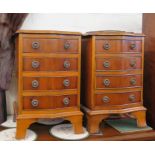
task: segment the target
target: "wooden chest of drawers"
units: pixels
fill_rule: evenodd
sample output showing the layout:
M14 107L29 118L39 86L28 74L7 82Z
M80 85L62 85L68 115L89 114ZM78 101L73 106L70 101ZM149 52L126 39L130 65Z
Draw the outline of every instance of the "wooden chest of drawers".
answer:
M82 108L86 114L87 120L88 129L90 133L95 133L99 131L99 123L104 119L108 118L112 114L121 114L128 113L137 119L137 124L140 128L146 126L145 117L145 112L146 110L143 106L143 65L144 39L144 35L142 34L129 33L121 31L116 32L114 31L100 31L96 32L89 32L83 37L82 44L82 85L81 89L82 99L81 97L82 104Z
M48 31L25 31L23 30L18 32L17 43L18 77L18 108L17 127L16 138L19 139L24 138L26 130L30 124L36 122L40 118L63 118L69 120L73 125L75 133L83 133L82 122L82 118L83 114L80 110L80 89L81 55L81 34L74 32Z

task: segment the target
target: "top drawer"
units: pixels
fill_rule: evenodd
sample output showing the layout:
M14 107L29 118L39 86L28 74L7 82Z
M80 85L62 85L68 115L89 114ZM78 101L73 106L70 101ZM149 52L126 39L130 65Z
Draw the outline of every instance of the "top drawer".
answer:
M29 53L33 52L38 53L42 52L53 53L78 53L79 51L79 40L77 39L73 39L57 38L39 38L35 37L37 38L24 38L23 41L23 52Z
M140 40L121 40L105 39L97 39L96 42L96 53L123 53L135 52L137 53L142 52L142 41Z

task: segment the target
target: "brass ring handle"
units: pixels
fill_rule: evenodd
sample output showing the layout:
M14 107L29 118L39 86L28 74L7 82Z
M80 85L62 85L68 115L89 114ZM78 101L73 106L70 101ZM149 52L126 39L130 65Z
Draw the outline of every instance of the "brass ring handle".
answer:
M129 101L134 102L135 102L136 98L134 94L130 94L132 95L129 95Z
M63 102L65 106L69 105L70 101L71 100L67 97L66 96L63 100Z
M34 98L31 102L31 103L33 107L37 107L39 105L39 101L35 99Z
M32 42L32 48L34 49L38 49L40 45L39 42Z
M130 47L132 50L136 48L136 44L134 43L133 42L130 46Z
M66 50L70 48L70 43L68 42L67 41L64 45L64 49L66 49Z
M37 68L40 66L40 62L38 61L32 61L32 65L31 63L32 67L32 68L36 69Z
M110 84L110 80L108 79L104 79L103 83L107 88Z
M102 99L103 102L105 103L109 103L110 102L110 98L108 96L104 96Z
M103 64L103 65L105 68L109 68L110 66L110 62L109 61L105 61Z
M70 65L71 66L69 61L64 61L64 68L68 69L69 67L70 69Z
M109 43L105 43L103 46L103 47L105 50L109 50L110 48L110 47Z
M130 81L131 86L132 85L136 85L136 79L134 78L133 77Z
M70 86L70 81L67 79L66 79L63 81L63 85L66 87Z
M137 66L136 65L136 60L131 60L130 62L130 66L133 67Z
M32 86L33 88L37 88L39 86L39 82L37 80L33 80L32 82Z

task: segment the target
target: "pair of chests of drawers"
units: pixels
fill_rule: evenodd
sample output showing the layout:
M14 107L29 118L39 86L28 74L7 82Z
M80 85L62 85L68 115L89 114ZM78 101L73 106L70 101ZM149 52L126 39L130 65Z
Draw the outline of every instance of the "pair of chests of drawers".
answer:
M122 38L114 36L109 36L101 37L97 36L99 37L95 37L95 93L95 106L108 106L115 105L113 106L132 104L136 103L140 103L142 100L142 90L141 92L143 82L142 75L142 41L141 37L122 37Z
M80 36L56 35L40 35L36 34L34 35L28 34L23 36L22 53L21 57L22 57L22 76L23 105L23 109L27 110L32 109L52 109L72 107L77 107L79 104L80 74L80 43L81 39Z

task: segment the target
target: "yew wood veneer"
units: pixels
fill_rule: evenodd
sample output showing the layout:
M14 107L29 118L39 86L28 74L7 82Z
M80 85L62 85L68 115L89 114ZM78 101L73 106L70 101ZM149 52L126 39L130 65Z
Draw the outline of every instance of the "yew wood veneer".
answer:
M99 123L104 119L108 118L112 114L123 114L127 113L136 119L137 119L137 125L140 127L146 127L146 122L145 117L146 109L143 105L143 70L144 48L144 35L142 34L130 33L122 31L95 31L93 32L89 32L84 35L82 41L82 75L81 96L82 109L86 114L88 131L91 133L95 133L99 131Z
M26 129L33 123L42 118L63 118L70 121L73 125L75 133L79 134L83 132L82 123L82 118L83 114L80 110L80 86L81 64L81 34L76 32L50 31L44 31L22 30L18 32L17 41L17 46L18 80L18 108L17 125L16 138L20 139L24 138L26 133Z

